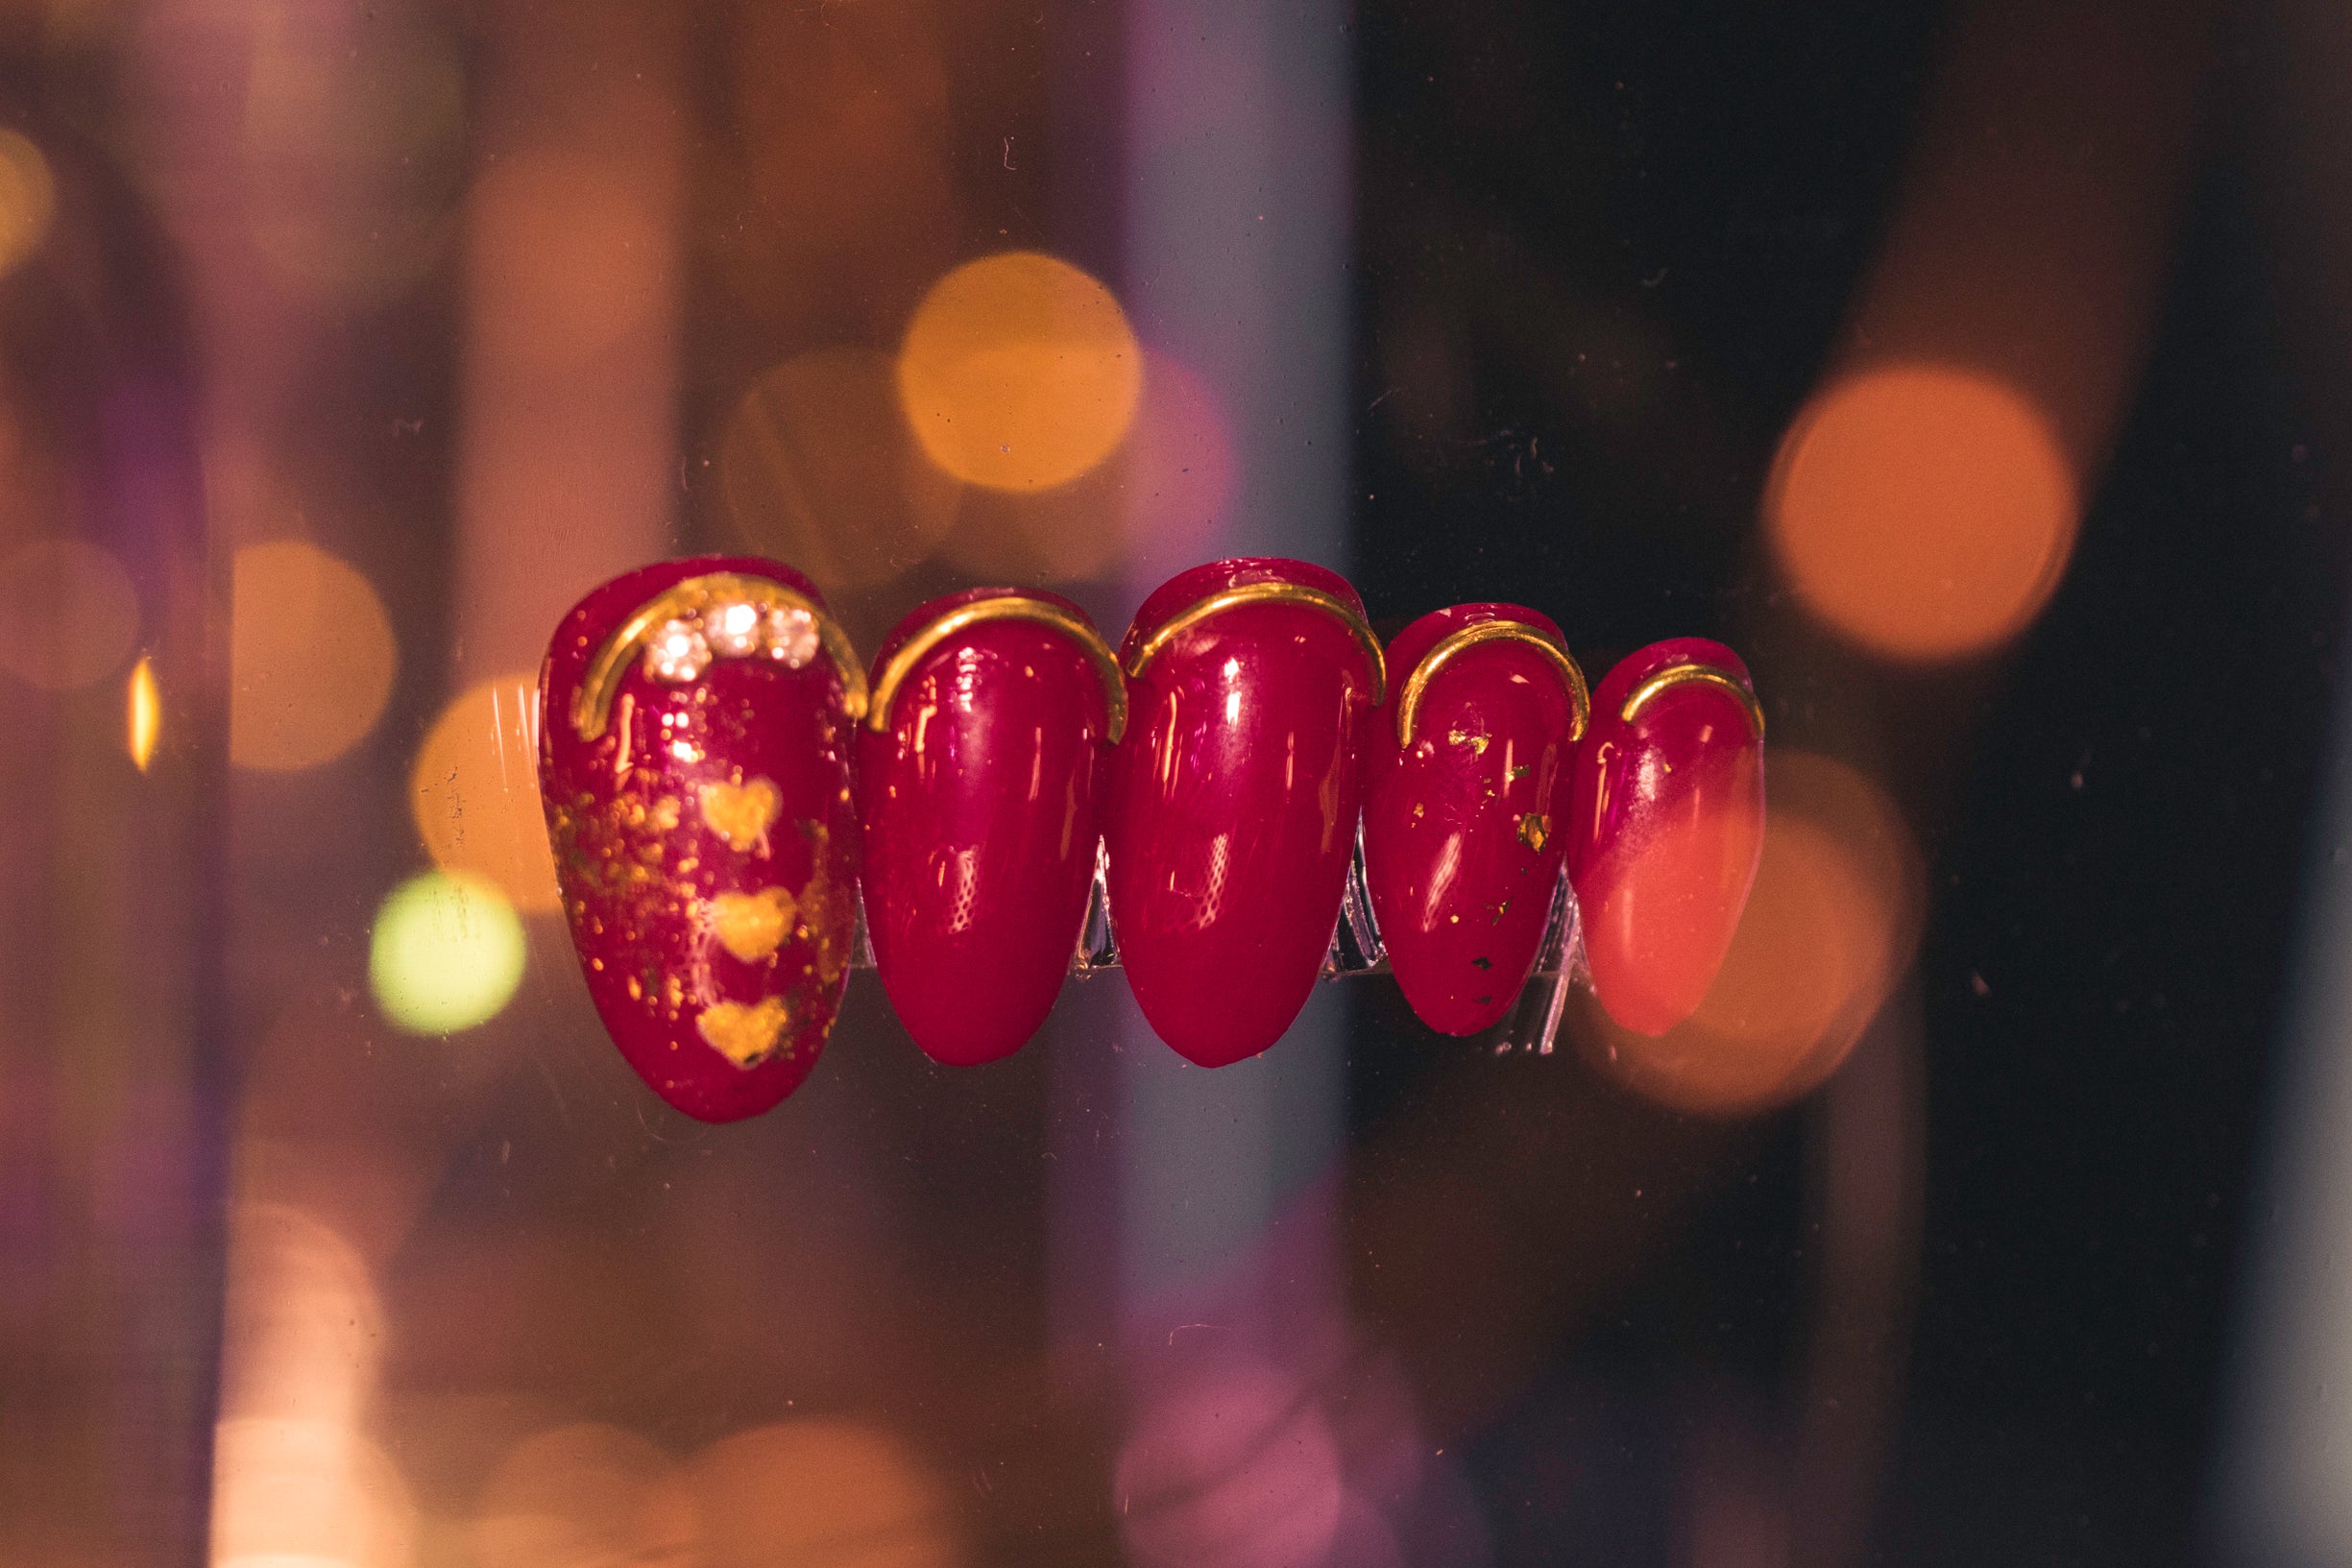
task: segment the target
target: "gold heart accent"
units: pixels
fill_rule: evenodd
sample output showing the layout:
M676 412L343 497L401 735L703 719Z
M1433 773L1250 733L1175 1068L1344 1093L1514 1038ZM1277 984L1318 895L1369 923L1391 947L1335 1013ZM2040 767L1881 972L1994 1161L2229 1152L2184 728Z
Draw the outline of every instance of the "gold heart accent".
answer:
M790 892L781 887L770 887L750 893L722 893L712 896L703 907L702 920L728 952L745 963L759 962L772 954L791 929L796 917L796 901Z
M774 1053L788 1018L787 1005L782 998L768 997L754 1004L721 1001L704 1008L695 1024L702 1038L740 1069L755 1068Z
M699 785L698 802L703 820L727 845L740 853L767 853L767 832L780 815L782 803L780 788L766 777L755 777L741 786L722 782Z

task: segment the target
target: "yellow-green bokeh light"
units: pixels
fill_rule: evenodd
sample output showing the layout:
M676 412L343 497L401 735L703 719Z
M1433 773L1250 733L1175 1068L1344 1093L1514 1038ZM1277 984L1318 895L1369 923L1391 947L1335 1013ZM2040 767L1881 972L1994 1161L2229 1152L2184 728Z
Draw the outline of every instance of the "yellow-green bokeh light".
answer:
M431 872L413 877L392 891L376 916L371 942L369 980L379 1009L397 1025L418 1034L445 1034L476 1026L497 1015L512 999L523 972L526 949L523 929L511 904L494 885L476 879Z

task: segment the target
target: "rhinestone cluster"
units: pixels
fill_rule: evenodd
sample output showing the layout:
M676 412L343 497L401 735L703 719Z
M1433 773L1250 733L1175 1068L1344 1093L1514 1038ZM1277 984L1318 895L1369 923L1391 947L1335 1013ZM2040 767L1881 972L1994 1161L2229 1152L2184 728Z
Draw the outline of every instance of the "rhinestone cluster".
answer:
M815 616L805 607L738 601L715 606L668 620L655 631L646 644L643 668L650 679L671 685L688 684L699 678L715 658L738 659L764 656L796 671L808 664L820 649Z

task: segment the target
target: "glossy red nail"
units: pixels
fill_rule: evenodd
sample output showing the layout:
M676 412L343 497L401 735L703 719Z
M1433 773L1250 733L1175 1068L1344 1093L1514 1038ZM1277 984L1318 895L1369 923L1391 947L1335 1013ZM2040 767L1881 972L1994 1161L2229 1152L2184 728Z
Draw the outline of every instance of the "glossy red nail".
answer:
M1130 727L1117 756L1106 834L1113 930L1135 998L1151 1026L1176 1050L1201 1066L1221 1066L1270 1048L1293 1022L1316 980L1337 918L1358 814L1365 728L1384 693L1382 656L1354 591L1339 575L1302 562L1260 558L1221 561L1179 574L1146 600L1120 650L1129 679Z
M1593 721L1573 768L1567 852L1570 880L1579 899L1587 955L1596 998L1616 1023L1644 1034L1661 1035L1697 1010L1723 961L1746 904L1763 840L1762 717L1746 666L1732 650L1709 639L1680 639L1646 646L1612 668L1593 694Z
M1425 1024L1444 1033L1464 1036L1491 1026L1507 1013L1534 967L1564 854L1554 795L1564 804L1567 759L1588 719L1586 684L1555 623L1535 611L1508 604L1475 604L1439 611L1411 623L1390 646L1386 660L1396 692L1372 739L1364 819L1367 882L1384 946L1403 996Z
M791 568L761 559L711 557L647 567L595 589L566 616L553 638L541 681L541 784L566 911L594 1002L629 1064L672 1106L704 1122L727 1122L765 1111L794 1090L812 1069L839 1004L853 937L856 832L849 784L851 723L865 711L865 680L815 590Z
M863 838L862 885L869 936L881 979L909 1033L929 1055L947 1065L975 1065L1011 1053L1036 1031L1056 1000L1079 933L1096 862L1108 754L1126 725L1125 685L1111 652L1079 608L1050 592L978 588L924 605L894 628L873 665L868 721L861 733L859 793Z

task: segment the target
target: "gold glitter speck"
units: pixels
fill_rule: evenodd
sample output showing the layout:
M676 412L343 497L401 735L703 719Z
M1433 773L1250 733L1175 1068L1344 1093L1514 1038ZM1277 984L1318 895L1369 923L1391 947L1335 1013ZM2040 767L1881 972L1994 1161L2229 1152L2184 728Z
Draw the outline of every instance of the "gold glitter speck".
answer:
M1551 830L1548 816L1529 811L1520 817L1517 827L1517 837L1531 852L1540 853L1549 837Z
M1483 756L1491 742L1490 736L1482 735L1474 736L1461 730L1453 730L1448 733L1447 738L1450 743L1458 745L1466 744L1471 746L1474 756Z

